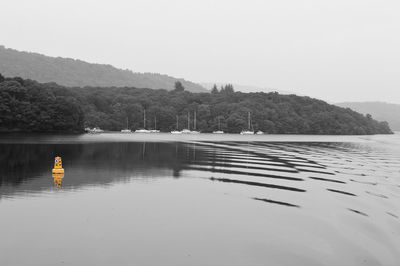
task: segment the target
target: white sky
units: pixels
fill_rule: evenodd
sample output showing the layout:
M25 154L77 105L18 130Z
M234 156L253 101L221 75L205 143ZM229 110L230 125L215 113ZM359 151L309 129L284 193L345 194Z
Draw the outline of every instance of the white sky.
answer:
M0 0L0 44L19 50L38 52L52 56L72 57L95 63L105 63L139 72L158 72L198 82L226 82L271 87L281 90L288 90L334 102L345 101L384 101L400 103L400 1L338 0L289 0L263 1L249 0L245 1L223 0L114 0L110 1L100 0L87 1L81 0Z

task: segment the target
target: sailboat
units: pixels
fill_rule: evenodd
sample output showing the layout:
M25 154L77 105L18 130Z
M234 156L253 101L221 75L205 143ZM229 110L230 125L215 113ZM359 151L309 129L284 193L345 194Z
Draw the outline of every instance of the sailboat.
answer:
M172 134L181 134L182 132L178 130L179 128L179 123L178 114L176 117L176 130L171 131Z
M135 133L150 133L150 130L145 129L146 127L146 112L144 108L144 121L143 125L144 125L143 129L141 129L135 130Z
M181 133L186 134L190 134L191 133L190 128L190 114L188 111L188 117L187 115L188 119L188 127L187 128L182 130Z
M217 131L213 131L213 134L224 134L224 131L221 130L220 119L220 117L218 117L218 130Z
M93 129L89 129L88 132L92 134L102 133L105 131L103 130L98 127L94 127Z
M154 129L152 130L148 130L152 133L159 133L160 131L161 130L157 130L157 120L155 116L154 125Z
M131 133L131 130L129 129L128 122L128 116L126 119L126 128L121 130L121 133Z
M253 135L254 133L255 132L251 130L251 116L249 111L248 114L248 130L242 130L240 134L243 135Z
M189 132L192 134L198 134L201 132L197 131L196 130L196 111L194 111L194 130Z

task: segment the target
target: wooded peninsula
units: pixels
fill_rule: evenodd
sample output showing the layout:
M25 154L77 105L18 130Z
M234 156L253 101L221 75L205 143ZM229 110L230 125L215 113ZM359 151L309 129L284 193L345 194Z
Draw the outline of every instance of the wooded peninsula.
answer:
M83 132L85 127L99 127L104 130L119 131L127 127L131 129L144 128L143 113L146 112L146 124L149 129L156 127L162 132L168 132L176 129L178 119L179 130L187 127L188 115L193 116L196 111L196 129L202 132L210 132L221 129L227 133L236 133L248 128L248 114L251 113L251 130L258 130L271 134L334 134L338 135L387 134L392 133L388 123L375 121L369 114L365 116L349 109L341 108L313 98L294 95L282 95L275 92L267 93L260 92L254 93L235 92L233 86L229 84L220 88L214 87L211 93L190 93L178 81L175 90L169 91L162 89L156 90L143 88L123 87L66 87L53 83L40 83L18 77L6 78L0 75L0 132L65 132L76 133Z

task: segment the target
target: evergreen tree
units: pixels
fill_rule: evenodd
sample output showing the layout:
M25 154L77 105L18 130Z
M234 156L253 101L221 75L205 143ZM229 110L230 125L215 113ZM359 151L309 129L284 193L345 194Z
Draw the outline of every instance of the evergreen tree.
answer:
M217 87L216 84L214 84L211 90L211 93L214 94L218 94L219 92Z
M185 89L181 82L180 81L176 81L175 84L175 91L180 92L184 91Z

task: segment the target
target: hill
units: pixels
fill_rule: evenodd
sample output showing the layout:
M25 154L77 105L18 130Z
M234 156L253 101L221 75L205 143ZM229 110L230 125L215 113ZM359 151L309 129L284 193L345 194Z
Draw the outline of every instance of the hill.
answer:
M179 120L180 129L187 124L187 114L197 112L197 129L203 132L209 132L218 129L218 119L221 123L221 129L226 132L237 133L247 128L247 114L251 111L252 125L253 130L261 130L267 133L292 134L386 134L392 133L386 122L380 122L351 110L328 104L320 100L292 95L281 95L277 93L250 93L234 92L232 86L226 86L224 90L216 91L209 93L196 93L174 90L173 91L114 87L67 88L54 83L42 84L35 81L18 78L3 78L0 74L0 131L22 131L29 132L70 131L77 132L82 131L84 126L92 127L97 126L109 130L118 130L125 128L127 119L131 128L136 129L143 126L143 111L146 110L147 124L152 126L157 118L157 128L163 131L169 131L176 128L176 119Z
M5 76L13 77L18 76L23 78L36 80L43 83L50 82L55 82L60 85L74 87L94 86L99 87L131 87L173 90L175 81L180 81L187 90L193 92L206 92L207 90L198 84L182 79L178 79L170 76L154 73L136 73L129 70L121 70L110 65L89 63L79 60L57 57L51 57L35 53L17 51L0 46L0 72Z
M341 107L350 108L353 110L363 114L370 114L374 118L380 121L387 121L392 129L396 131L400 131L400 104L393 104L382 102L345 102L342 103L335 104Z

